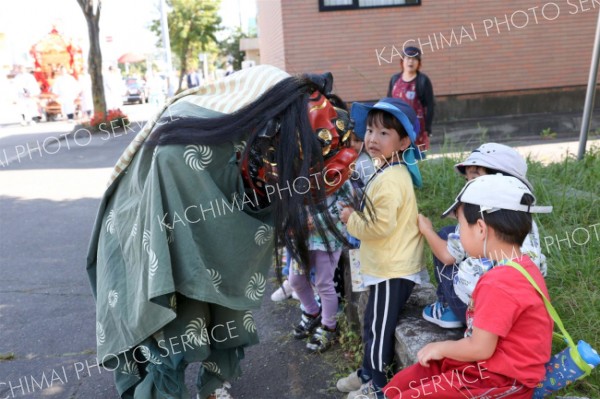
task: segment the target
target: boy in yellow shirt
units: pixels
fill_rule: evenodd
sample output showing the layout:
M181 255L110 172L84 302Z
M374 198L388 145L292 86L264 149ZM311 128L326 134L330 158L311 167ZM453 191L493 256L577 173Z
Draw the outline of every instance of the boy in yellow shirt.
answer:
M387 371L393 360L394 350L394 333L400 314L416 283L420 283L420 273L423 269L423 240L417 225L417 206L413 185L421 188L422 180L416 161L422 158L414 143L419 131L419 123L416 115L410 106L401 100L393 98L384 98L372 106L355 103L350 114L355 121L355 133L360 137L364 137L365 148L378 168L375 174L367 183L361 211L346 207L342 210L341 217L351 235L361 240L360 252L361 270L365 285L369 287L369 300L365 311L363 336L364 354L362 368L337 382L337 388L343 392L349 392L348 399L383 397L381 391L387 382Z

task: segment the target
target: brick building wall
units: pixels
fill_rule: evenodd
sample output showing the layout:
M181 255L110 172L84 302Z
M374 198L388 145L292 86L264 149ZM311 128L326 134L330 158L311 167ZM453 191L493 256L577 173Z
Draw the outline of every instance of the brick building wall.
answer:
M421 0L423 5L320 12L318 0L259 0L258 5L258 17L261 53L261 62L281 66L290 73L331 71L335 76L335 91L347 101L372 100L385 96L390 76L398 70L399 52L407 40L423 49L423 70L432 80L437 97L542 89L582 86L587 83L596 22L600 8L600 0L558 0L550 1L528 0ZM275 32L274 38L263 38L269 32ZM281 32L277 25L281 20Z
M285 70L286 69L284 53L284 41L282 11L282 3L278 0L257 0L257 9L261 11L257 17L259 46L260 59L262 64L269 64Z

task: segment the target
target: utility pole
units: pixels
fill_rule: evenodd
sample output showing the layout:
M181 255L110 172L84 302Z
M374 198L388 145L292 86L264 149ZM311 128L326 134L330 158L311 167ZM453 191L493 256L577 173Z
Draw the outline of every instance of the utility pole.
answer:
M167 16L166 1L164 0L159 0L160 6L162 38L165 54L165 58L167 81L167 93L169 97L173 96L174 92L172 88L172 61L169 31Z
M600 15L599 13L594 44L589 77L582 120L580 134L580 138L578 156L578 160L582 160L585 153L588 134L591 123L591 118L593 111L597 77L600 54Z

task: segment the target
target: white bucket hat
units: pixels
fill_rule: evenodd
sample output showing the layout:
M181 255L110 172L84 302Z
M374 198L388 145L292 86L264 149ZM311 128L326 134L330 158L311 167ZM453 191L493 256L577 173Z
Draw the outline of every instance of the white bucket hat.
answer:
M466 203L480 206L481 212L490 213L501 209L531 213L550 213L552 210L552 206L535 206L536 200L529 187L521 180L511 176L507 176L500 174L493 175L483 175L472 180L467 183L456 198L452 206L442 214L442 218L454 213L460 203ZM526 205L520 204L524 194L528 194L532 196L534 200L532 205Z
M531 184L527 179L527 164L525 160L517 151L510 147L502 144L494 143L487 143L482 145L473 151L466 160L455 165L456 172L466 176L466 166L478 166L488 168L508 174L517 178L527 185L530 190L534 190Z

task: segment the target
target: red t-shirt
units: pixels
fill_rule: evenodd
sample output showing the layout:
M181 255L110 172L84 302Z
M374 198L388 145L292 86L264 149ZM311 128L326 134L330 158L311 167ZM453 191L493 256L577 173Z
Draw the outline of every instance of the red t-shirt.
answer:
M481 277L474 290L471 302L467 310L467 337L471 334L473 326L499 336L496 349L491 358L485 361L485 366L489 371L514 378L525 386L533 388L542 380L545 374L544 366L550 358L553 323L540 295L520 271L510 266L503 265L495 267ZM536 265L526 255L514 260L526 269L548 298L548 294L544 279Z

